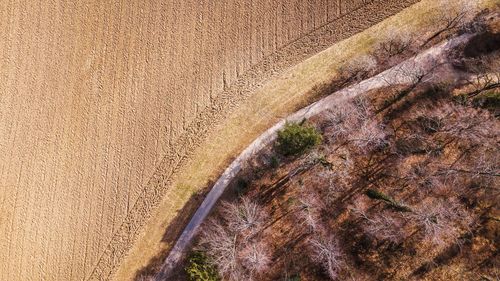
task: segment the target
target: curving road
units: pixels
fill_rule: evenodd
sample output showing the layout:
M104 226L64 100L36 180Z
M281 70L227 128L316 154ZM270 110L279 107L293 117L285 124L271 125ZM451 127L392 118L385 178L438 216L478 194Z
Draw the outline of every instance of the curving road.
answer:
M244 163L248 161L254 155L265 147L271 144L276 139L276 132L282 128L287 121L295 122L309 118L331 108L341 102L372 90L386 86L389 84L408 84L414 82L411 73L420 72L426 73L436 70L436 66L446 67L447 55L458 45L462 44L473 36L466 34L450 40L433 47L412 58L405 61L400 64L358 84L346 88L336 92L302 109L286 118L275 125L260 136L237 157L224 172L214 185L187 225L174 246L165 260L160 271L155 277L155 281L161 281L166 280L175 266L186 252L192 240L197 233L201 225L229 184L239 173ZM428 75L428 80L432 80L432 75Z
M0 0L0 168L0 280L110 280L121 265L134 272L146 259L135 258L131 251L163 200L176 205L168 210L174 214L185 190L172 188L172 182L208 131L255 91L265 80L339 40L348 37L418 1L409 0L107 0L73 1L57 0ZM129 274L115 279L127 280L133 277ZM136 263L125 263L129 256Z

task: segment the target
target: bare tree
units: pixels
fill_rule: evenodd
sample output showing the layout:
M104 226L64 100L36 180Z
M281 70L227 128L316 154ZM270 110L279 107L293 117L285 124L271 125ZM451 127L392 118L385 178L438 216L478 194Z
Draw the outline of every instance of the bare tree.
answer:
M489 55L482 55L477 57L467 58L464 59L463 56L459 56L460 64L463 64L467 69L470 74L470 77L466 79L473 89L469 94L468 92L468 97L473 97L478 95L483 92L488 90L492 90L500 87L500 53L497 53Z
M470 214L459 204L454 200L440 201L433 200L431 201L425 201L420 204L420 206L416 207L414 212L408 214L408 218L413 221L415 221L420 228L424 236L424 239L433 245L438 248L446 246L450 243L457 242L462 229L468 230L469 226L474 222L474 217Z
M342 103L329 110L323 115L325 120L324 125L325 134L333 141L337 141L348 136L351 131L359 122L359 117L361 114L353 102L349 100Z
M313 191L303 192L299 199L300 204L299 206L300 210L298 213L299 221L303 222L309 229L309 231L313 232L317 231L322 228L321 223L321 214L322 210L326 207L321 197L317 192Z
M442 110L441 104L435 105L436 104L428 105L424 104L412 112L410 116L411 120L414 120L419 127L424 130L425 133L431 134L442 131L446 119L450 117L452 111L448 110Z
M357 217L363 219L363 228L368 235L380 241L388 241L396 243L400 243L406 236L404 229L404 224L403 217L395 213L387 211L370 216L368 213L368 209L371 204L367 200L364 196L354 201L354 205L350 206L350 211Z
M423 107L415 111L412 115L413 120L417 122L426 133L438 133L446 135L453 139L460 140L466 143L472 144L477 143L485 144L492 143L496 143L496 138L499 128L493 117L488 111L460 105L448 101L444 102L439 102L431 106Z
M354 130L350 136L350 139L355 146L362 151L366 152L380 147L386 144L386 133L383 126L376 120L367 120L362 123L360 127Z
M359 97L354 99L345 101L337 106L333 109L324 114L324 129L325 133L331 140L336 141L343 139L354 144L354 146L364 151L369 151L372 149L380 147L386 143L386 133L384 127L374 118L374 114L367 102L364 98Z
M374 54L377 59L379 64L386 64L393 65L398 62L395 58L397 58L406 53L413 54L414 52L414 42L407 32L399 28L393 28L388 30L384 39L375 46Z
M358 272L350 272L351 276L350 276L345 280L348 281L369 281L373 280L373 276L366 273Z
M425 46L435 39L443 34L457 30L466 28L471 21L477 13L479 8L478 1L460 0L438 0L439 18L436 23L438 28L421 46Z
M370 208L371 204L367 198L368 197L362 196L353 199L353 204L348 208L356 217L361 218L366 220L370 220L370 219L367 213L369 208Z
M414 194L419 196L419 198L424 198L430 195L439 196L445 198L463 193L464 186L458 183L458 174L452 170L445 173L436 173L436 166L429 163L417 163L408 171L405 177L409 185L415 186L415 192Z
M219 217L209 219L204 225L200 234L200 247L205 251L219 271L220 275L230 280L250 280L248 274L263 269L268 262L263 244L260 244L259 238L254 235L262 229L263 224L268 216L262 207L247 197L243 197L240 202L222 202L219 213Z
M473 175L477 177L485 176L493 176L497 177L500 176L500 154L497 146L490 149L485 149L473 159L472 167Z
M226 230L226 228L218 221L212 218L205 223L200 236L200 243L201 247L205 248L207 254L216 266L219 272L223 276L229 276L235 272L239 272L239 264L237 258L237 235Z
M412 90L416 88L416 86L429 81L432 77L434 70L441 65L441 64L434 60L429 60L426 66L422 66L415 62L408 63L402 64L394 70L396 74L396 83L406 83L410 85L409 88Z
M369 55L363 55L352 59L347 62L341 67L339 71L344 78L350 82L358 82L364 79L377 68L377 61L373 56Z
M388 76L391 78L380 78L386 82L388 86L405 85L407 86L398 92L395 96L391 97L385 102L383 106L375 111L375 115L385 110L406 97L416 89L420 85L432 80L436 69L437 69L444 64L434 59L428 59L424 65L414 60L403 63L392 69L390 74Z
M436 109L434 114L438 116L450 116L444 120L443 131L450 135L450 136L474 143L480 143L484 140L487 140L493 132L491 126L493 124L487 121L490 117L488 112L458 105L454 105L450 103L446 103Z
M267 250L269 247L262 242L255 243L251 243L244 248L240 252L240 257L242 261L242 265L250 272L250 276L254 276L256 274L260 274L268 269L271 261L271 259Z
M353 179L350 172L353 167L352 159L347 155L342 155L342 161L336 163L333 169L330 169L322 171L317 174L317 180L322 181L325 187L326 194L322 195L322 199L325 203L325 205L333 203L334 200L339 198L344 191L349 187Z
M488 197L486 190L498 190L500 183L498 179L500 176L500 153L496 145L481 144L483 145L474 148L466 153L450 165L440 165L437 170L436 176L447 179L451 177L457 180L460 179L460 183L456 184L451 184L452 188L451 192L459 192L461 196L474 197L479 197L483 195ZM465 188L471 185L482 188L480 189L482 190ZM451 193L449 190L447 193Z
M267 215L263 208L256 203L251 200L247 197L242 198L240 203L231 203L226 201L222 202L221 213L224 219L227 223L228 229L233 232L241 234L245 239L259 231L266 219Z
M320 237L316 237L309 240L309 243L312 249L312 254L311 259L315 262L319 262L327 272L329 276L334 281L338 276L341 270L343 264L341 251L337 241L333 235L329 235L326 237L322 237L320 234Z
M400 243L406 236L404 229L404 222L401 218L395 217L399 214L390 213L388 212L384 212L376 215L372 218L367 218L367 225L365 228L366 233L371 236L378 240L385 241L389 241L395 243Z
M324 122L325 132L332 140L336 141L340 139L346 138L353 133L354 130L369 122L373 114L370 109L368 103L365 99L358 97L358 98L347 100L341 103L325 113L323 117L327 120Z

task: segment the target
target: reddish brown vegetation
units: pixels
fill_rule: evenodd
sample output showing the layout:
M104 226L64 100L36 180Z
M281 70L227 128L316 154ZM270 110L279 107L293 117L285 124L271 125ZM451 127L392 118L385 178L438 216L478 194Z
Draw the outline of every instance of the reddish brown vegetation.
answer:
M410 93L388 107L385 102L388 89L380 90L344 104L310 121L323 131L325 143L309 154L296 160L285 159L278 169L265 171L251 183L244 198L237 203L223 203L219 211L220 217L206 224L201 243L211 255L223 276L232 280L248 280L257 276L262 280L278 280L299 274L304 280L347 279L359 280L367 275L374 279L394 280L405 279L444 279L450 276L494 276L494 264L498 251L496 244L498 237L497 204L498 198L500 157L499 142L500 123L490 112L457 103L451 94L453 89L420 84ZM377 190L380 201L364 195L368 189ZM262 208L249 204L252 197ZM387 107L381 113L375 113L382 106ZM256 215L262 212L270 215Z
M499 252L498 197L500 170L500 122L491 111L474 106L469 99L493 89L498 94L494 71L500 54L494 52L475 57L455 57L453 67L467 70L477 77L490 77L473 81L467 78L437 83L436 76L416 69L401 72L409 78L407 85L391 85L345 102L308 121L323 133L323 144L303 156L292 158L281 158L268 151L257 158L259 164L246 170L248 186L226 196L225 200L204 227L198 245L212 260L224 278L230 280L292 280L453 280L459 278L468 280L496 278ZM372 59L364 58L347 66L344 71L354 81L361 79L374 68L363 69L360 65L371 65ZM410 49L403 37L393 44L381 45L381 51L397 55Z

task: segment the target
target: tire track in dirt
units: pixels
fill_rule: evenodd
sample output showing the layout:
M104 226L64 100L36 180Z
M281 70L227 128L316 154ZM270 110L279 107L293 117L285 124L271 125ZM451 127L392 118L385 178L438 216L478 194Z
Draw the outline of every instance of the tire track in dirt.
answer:
M186 134L182 136L165 157L146 186L120 230L115 235L89 278L99 280L108 278L115 270L110 260L120 260L122 256L126 254L127 249L120 249L119 244L131 244L143 225L151 214L151 210L155 208L172 181L172 177L181 169L183 164L189 159L190 153L201 141L210 128L231 111L266 80L283 70L301 61L310 55L319 52L337 41L350 36L374 24L412 4L418 2L414 0L404 1L368 1L358 0L358 6L343 6L344 10L352 9L349 14L322 25L315 30L292 42L276 53L269 56L238 79L234 85L224 91L220 97L215 100L209 108L200 114L188 129ZM366 21L362 23L357 22L356 19L363 16ZM385 6L382 13L380 6ZM334 35L333 31L340 32Z

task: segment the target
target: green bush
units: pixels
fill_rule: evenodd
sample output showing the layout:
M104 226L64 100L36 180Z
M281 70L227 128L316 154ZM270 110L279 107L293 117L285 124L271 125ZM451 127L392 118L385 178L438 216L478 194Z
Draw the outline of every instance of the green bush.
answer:
M493 90L491 91L487 91L477 96L473 99L473 105L479 107L481 107L487 109L499 109L500 107L500 92L498 92Z
M388 203L392 203L396 201L391 197L380 191L372 189L368 189L365 193L369 198L377 200L381 200L386 202Z
M188 281L219 281L220 278L214 266L209 263L208 259L204 253L197 251L191 254L188 260L188 264L185 269L188 276Z
M239 178L236 183L236 187L235 189L238 196L242 196L248 191L249 183L245 179L241 178Z
M272 156L270 160L270 164L271 168L273 168L274 169L279 167L280 163L279 157L278 159L276 156Z
M376 200L380 200L385 202L397 210L403 212L412 212L411 208L397 201L388 195L380 191L372 189L368 189L365 193L369 198Z
M278 132L278 136L277 138L276 145L278 152L285 156L297 155L302 153L322 142L322 137L320 133L312 126L303 124L293 123L286 123L284 128Z

